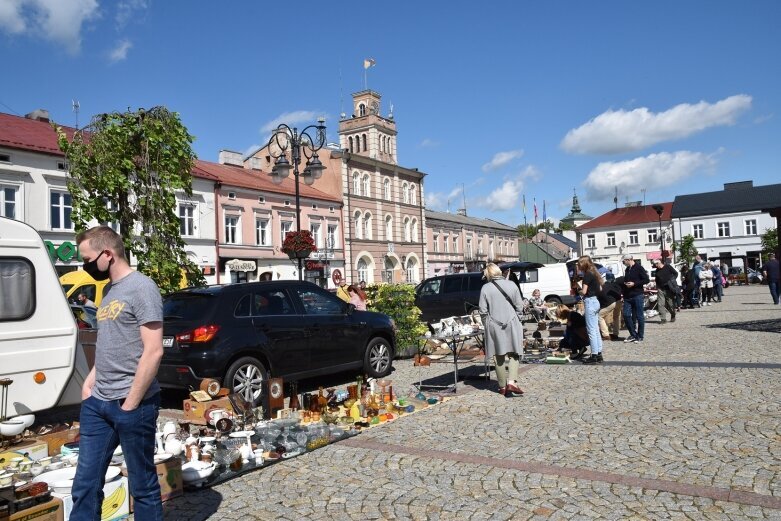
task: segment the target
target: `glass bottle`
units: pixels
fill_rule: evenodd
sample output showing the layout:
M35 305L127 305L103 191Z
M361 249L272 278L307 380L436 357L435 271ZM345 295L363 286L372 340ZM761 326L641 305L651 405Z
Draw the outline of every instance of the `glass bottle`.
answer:
M294 382L292 385L292 393L290 398L288 407L293 410L297 410L301 408L299 401L297 390L297 384Z
M318 410L321 412L326 412L328 405L328 401L326 397L325 397L323 393L324 389L321 385L319 388L317 400L318 406Z

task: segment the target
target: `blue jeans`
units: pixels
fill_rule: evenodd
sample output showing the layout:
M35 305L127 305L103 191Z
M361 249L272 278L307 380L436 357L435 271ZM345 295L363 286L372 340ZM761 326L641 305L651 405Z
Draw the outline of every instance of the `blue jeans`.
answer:
M645 319L643 311L644 302L643 293L636 296L624 299L623 310L625 322L630 336L638 340L643 340L644 336L644 329ZM637 323L637 328L635 325L635 320Z
M768 284L772 299L774 304L777 305L779 304L779 281L775 281L769 280Z
M590 343L591 353L595 355L602 353L602 339L599 327L599 317L600 305L596 296L592 297L589 297L584 300L585 310L585 320Z
M127 412L119 409L123 400L104 401L92 396L81 403L79 457L72 489L73 507L70 521L100 521L103 498L104 476L117 445L121 445L128 471L129 489L134 500L135 518L140 520L163 521L161 494L154 459L156 424L160 403L160 395L158 393L142 401L136 410Z

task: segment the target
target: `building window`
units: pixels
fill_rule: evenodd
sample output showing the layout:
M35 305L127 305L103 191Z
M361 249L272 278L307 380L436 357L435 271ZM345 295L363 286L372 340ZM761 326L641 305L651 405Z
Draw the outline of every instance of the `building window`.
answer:
M263 196L259 196L258 199L258 203L262 204L265 203L265 197Z
M478 239L478 255L483 255L483 244L482 240Z
M366 106L362 103L360 104L359 105L359 116L361 116L361 117L366 115Z
M284 200L283 202L284 206L289 207L291 205L291 201L289 200Z
M409 204L409 195L410 197L408 184L405 181L402 185L403 202L407 204Z
M730 237L730 223L728 222L719 222L718 224L717 222L717 227L718 237Z
M357 272L359 281L369 281L369 276L368 264L364 258L360 258L357 263Z
M648 229L647 232L647 242L650 243L654 243L658 242L659 239L658 234L658 230L656 229Z
M360 177L358 173L357 172L353 174L353 195L355 195L360 196L361 194L360 187L361 189Z
M414 186L410 185L410 203L414 205L418 204L417 203L417 200L416 191Z
M411 222L411 236L412 242L418 242L418 224L417 219L413 219Z
M321 249L323 246L322 238L321 227L320 223L310 223L310 232L318 249Z
M225 244L238 244L240 238L239 235L239 223L240 219L239 216L235 216L225 215Z
M632 245L638 245L639 243L639 236L638 231L630 231L628 235L629 235L629 244Z
M228 193L228 199L233 200L237 199L236 198L236 192L232 192L232 191Z
M440 252L439 251L439 235L435 234L433 236L433 251L436 253Z
M194 206L190 204L179 204L180 232L181 236L193 236L195 231L194 218Z
M0 216L2 216L11 219L16 219L17 213L17 196L18 190L16 187L6 186L0 186Z
M704 236L704 228L702 224L693 224L692 227L692 235L694 239L702 239Z
M472 246L472 239L467 237L466 242L465 252L467 259L471 259L473 255L471 254L473 253Z
M757 222L754 218L750 220L746 220L745 223L745 234L748 235L756 235L758 234L757 229Z
M392 216L388 215L385 220L385 237L386 241L393 242L393 220Z
M280 223L280 245L282 245L283 244L287 234L288 233L292 230L292 221L283 221L281 222Z
M352 153L354 153L353 140L352 136L348 138L349 147L349 151Z
M413 284L418 282L418 266L417 261L413 256L407 260L406 277L408 283L413 283Z
M616 239L615 234L616 233L612 232L611 233L607 233L607 246L610 247L615 247L616 245Z
M364 224L364 239L371 240L373 236L372 231L372 214L368 212L363 216Z
M456 254L459 252L458 243L458 237L456 236L455 235L452 239L452 251L455 255Z
M327 246L332 249L338 247L337 238L337 224L329 224L327 227Z
M262 246L271 246L269 224L270 222L268 218L256 218L256 244Z
M357 210L354 214L354 231L356 239L361 239L363 230L362 229L361 212Z
M367 139L366 134L363 134L362 137L362 151L366 152L367 150Z
M383 182L383 195L385 200L387 201L391 201L391 184L390 180L386 178Z
M367 173L363 178L363 185L362 190L363 196L370 197L371 197L370 182L370 177Z
M445 235L443 238L444 253L449 253L450 246L449 245L449 236Z
M9 154L0 154L0 162L6 163L10 163L11 162L11 158Z
M594 234L589 234L591 235L587 235L587 248L588 248L592 249L596 247L596 239Z
M71 194L67 192L52 191L50 195L50 207L51 229L56 230L73 230L73 224L71 220L72 204Z
M405 217L404 222L404 238L406 242L411 242L412 240L411 226L411 222L409 217Z

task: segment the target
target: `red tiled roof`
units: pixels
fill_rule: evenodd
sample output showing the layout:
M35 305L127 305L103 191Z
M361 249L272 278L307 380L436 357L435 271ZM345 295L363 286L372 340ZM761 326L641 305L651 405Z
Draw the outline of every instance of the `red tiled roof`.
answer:
M11 148L41 152L53 155L64 156L57 143L57 135L50 123L4 113L0 113L0 146ZM70 140L72 139L75 128L62 126Z
M635 224L648 223L654 223L659 221L659 216L652 207L653 205L643 205L645 206L625 207L615 209L603 214L576 228L581 231L585 230ZM664 208L661 217L661 221L671 221L671 216L672 202L658 203Z
M295 187L292 173L279 185L274 184L267 172L249 169L239 166L227 165L200 160L196 160L192 173L196 177L213 180L217 180L226 185L291 195L295 195ZM299 187L301 196L315 199L331 201L341 203L340 199L307 185L301 180Z

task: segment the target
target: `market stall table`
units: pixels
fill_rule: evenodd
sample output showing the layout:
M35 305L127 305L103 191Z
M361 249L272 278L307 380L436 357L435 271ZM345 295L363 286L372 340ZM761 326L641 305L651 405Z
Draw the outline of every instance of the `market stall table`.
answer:
M459 378L458 359L468 340L475 340L480 343L483 337L483 331L476 331L468 334L460 334L433 336L427 337L425 336L419 337L418 341L426 342L430 340L438 340L444 342L450 351L453 357L454 373L454 383L446 385L422 384L422 379L421 368L419 365L419 381L416 387L420 392L424 389L439 389L448 390L452 389L453 394L457 392L457 386Z

